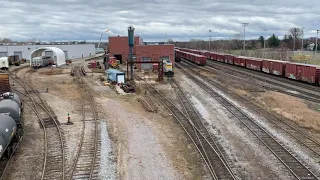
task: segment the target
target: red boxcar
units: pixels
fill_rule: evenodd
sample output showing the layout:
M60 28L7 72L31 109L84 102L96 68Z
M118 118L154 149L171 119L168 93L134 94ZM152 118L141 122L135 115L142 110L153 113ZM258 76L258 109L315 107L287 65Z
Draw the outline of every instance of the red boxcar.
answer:
M297 63L287 62L286 65L286 71L285 76L288 78L306 82L314 84L318 84L320 80L320 67L318 66L307 64Z
M234 57L234 64L238 66L242 66L245 67L246 65L246 57L242 56L237 56L239 57Z
M262 61L261 59L253 58L246 58L246 68L251 69L258 71L261 71L262 67Z
M268 73L281 76L285 76L285 71L286 63L285 61L275 60L267 59L263 59L262 66L262 71Z
M211 52L210 55L210 59L215 60L217 59L217 54L213 52Z
M234 64L234 56L230 55L225 55L225 63L232 64Z
M199 65L205 65L206 63L206 57L202 55L194 54L192 54L190 58L191 58L193 62Z
M216 56L216 60L222 62L224 62L224 55L222 54L217 54Z

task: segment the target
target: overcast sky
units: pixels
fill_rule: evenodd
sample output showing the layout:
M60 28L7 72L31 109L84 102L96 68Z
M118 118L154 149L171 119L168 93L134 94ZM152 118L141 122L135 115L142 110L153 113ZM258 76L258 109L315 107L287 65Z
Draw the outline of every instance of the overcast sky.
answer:
M260 35L264 35L263 29L267 29L267 36L273 33L281 37L292 27L305 27L305 37L316 36L316 28L320 29L320 25L319 0L311 0L307 1L297 0L201 0L196 1L178 0L63 0L18 0L0 1L0 20L0 38L7 37L12 39L21 41L33 38L44 41L49 40L99 40L101 34L105 29L109 29L109 32L103 34L103 40L107 40L107 36L122 35L127 35L127 28L131 23L135 28L135 34L141 36L146 41L161 41L170 38L176 41L181 40L185 40L193 38L208 39L210 28L212 31L210 36L214 39L222 38L227 39L233 38L235 34L239 33L243 34L242 22L246 22L250 24L246 27L246 39L257 39Z

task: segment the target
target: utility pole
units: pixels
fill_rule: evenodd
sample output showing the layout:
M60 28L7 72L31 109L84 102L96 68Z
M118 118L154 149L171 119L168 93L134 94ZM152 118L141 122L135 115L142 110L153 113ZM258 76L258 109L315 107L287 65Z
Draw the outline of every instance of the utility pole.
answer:
M265 51L265 46L266 42L265 44L266 40L266 35L267 29L264 29L265 33L264 44L264 49Z
M210 42L211 44L211 30L209 30L209 51L211 51Z
M317 30L316 43L315 55L317 52L318 45L317 42L319 30Z
M135 29L131 24L128 28L128 39L129 47L130 55L129 53L130 61L130 69L131 73L130 71L131 75L130 80L131 80L135 79L133 77L133 56L132 52L133 54L134 38L134 31Z
M298 29L294 28L294 32L293 36L294 40L293 47L293 57L295 54L295 46L296 34L297 30Z
M244 32L243 41L243 51L245 51L245 27L250 23L241 23L244 28Z
M302 27L301 29L302 33L301 31L302 38L300 39L302 39L301 52L302 54L303 50L303 41L304 31L305 27Z

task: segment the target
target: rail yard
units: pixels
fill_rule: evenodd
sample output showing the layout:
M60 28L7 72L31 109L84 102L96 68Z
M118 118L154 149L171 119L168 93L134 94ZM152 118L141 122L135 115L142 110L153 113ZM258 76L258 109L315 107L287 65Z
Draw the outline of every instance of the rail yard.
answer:
M105 63L106 55L72 60L67 64L57 67L50 65L35 68L30 65L13 66L2 72L0 77L1 83L0 118L7 117L4 121L13 128L10 136L6 135L4 126L0 126L3 137L9 138L1 142L1 161L0 165L1 179L136 179L298 179L320 179L320 89L318 76L311 81L305 78L293 80L283 72L283 76L263 69L263 60L241 57L176 47L174 55L170 54L172 46L159 46L168 49L169 60L165 58L161 60L172 63L148 65L153 71L146 70L143 63L133 70L133 80L129 80L129 72L126 62L116 62L118 70L114 76L106 75L108 67ZM10 101L16 109L8 112L6 101ZM118 59L120 55L113 55L109 59ZM14 112L20 112L19 116L14 116ZM243 66L240 59L245 59Z

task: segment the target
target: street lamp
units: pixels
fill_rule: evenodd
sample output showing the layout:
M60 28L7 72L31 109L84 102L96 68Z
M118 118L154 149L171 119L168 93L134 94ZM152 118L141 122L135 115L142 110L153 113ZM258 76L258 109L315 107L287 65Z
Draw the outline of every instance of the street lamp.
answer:
M315 54L317 53L317 45L318 47L317 42L319 30L317 30L316 45Z
M211 34L211 30L209 30L209 51L211 51L210 45L211 41L211 36L210 36Z
M301 50L301 54L303 51L303 41L304 31L305 27L303 27L301 28L302 32L301 33L302 37L302 41Z
M244 39L243 45L243 49L245 52L245 27L250 23L241 23L244 28L244 36L243 41Z

